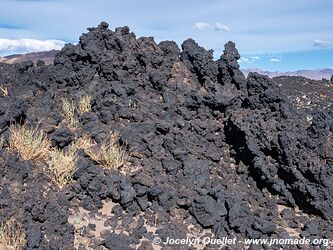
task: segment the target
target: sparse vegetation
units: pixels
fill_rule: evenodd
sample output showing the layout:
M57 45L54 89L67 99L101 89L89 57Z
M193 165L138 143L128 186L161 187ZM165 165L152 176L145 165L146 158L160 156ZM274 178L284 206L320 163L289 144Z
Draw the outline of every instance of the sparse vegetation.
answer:
M4 147L4 139L2 135L0 135L0 149Z
M99 164L107 168L112 168L117 169L123 165L127 161L128 154L124 147L121 146L117 143L118 139L118 134L111 133L107 139L99 145L93 140L89 137L86 136L80 139L80 145L91 158Z
M8 220L7 221L0 224L0 248L6 250L19 250L23 248L26 243L25 236L25 232L23 227L16 219L12 218Z
M75 128L77 123L76 119L75 118L75 104L73 100L63 99L62 100L62 111L65 118L67 122L71 127Z
M86 112L90 112L91 110L91 96L89 95L84 95L79 99L78 106L73 100L69 100L65 98L62 99L62 112L67 122L72 128L76 128L77 124L77 120L75 116L76 115L80 115Z
M79 114L82 114L86 112L90 112L91 110L91 96L89 95L85 95L81 97L79 101L79 109L78 107Z
M63 187L71 183L73 179L74 172L76 164L76 153L77 149L70 145L69 149L65 150L53 149L50 151L50 155L48 161L47 161L49 168L50 172L51 172L55 182L61 187Z
M68 184L72 181L75 168L76 164L76 156L77 148L78 144L74 144L70 145L66 151L57 149L51 148L51 143L42 131L29 129L26 125L21 126L17 125L10 125L9 145L9 149L14 152L17 152L22 160L32 160L38 162L45 161L47 164L52 175L51 176L60 187L62 187ZM1 139L0 141L0 148L1 146Z
M8 88L3 86L0 86L0 90L3 96L8 96Z
M22 160L32 160L37 162L44 160L48 157L49 150L51 143L47 138L43 131L38 130L38 127L34 130L29 129L26 125L21 126L13 124L9 129L10 134L9 135L9 149L12 151L17 152Z

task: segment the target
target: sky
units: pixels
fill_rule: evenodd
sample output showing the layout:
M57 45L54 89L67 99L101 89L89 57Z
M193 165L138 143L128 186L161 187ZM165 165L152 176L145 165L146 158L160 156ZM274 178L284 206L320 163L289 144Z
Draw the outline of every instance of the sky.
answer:
M0 0L0 56L18 53L59 49L66 43L77 43L80 35L85 32L87 27L97 26L101 21L107 21L112 29L127 25L138 36L153 36L157 42L168 40L176 41L179 45L188 38L193 38L203 47L214 50L214 56L217 60L223 52L224 44L230 40L235 42L242 57L239 62L242 68L257 68L273 71L289 71L305 69L333 68L333 0L327 0L216 0L170 0L166 1L150 0L47 0Z

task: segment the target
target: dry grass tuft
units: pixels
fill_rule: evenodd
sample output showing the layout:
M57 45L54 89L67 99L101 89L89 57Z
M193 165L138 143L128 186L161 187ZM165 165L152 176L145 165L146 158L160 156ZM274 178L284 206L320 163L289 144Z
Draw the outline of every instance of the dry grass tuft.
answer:
M68 124L74 128L76 127L77 122L75 118L75 105L74 101L66 99L62 99L62 111L65 118Z
M2 135L0 135L0 149L4 147L4 139Z
M67 185L71 183L73 181L73 177L75 170L77 158L77 145L72 143L66 151L65 150L53 149L50 152L50 156L47 162L49 167L49 169L55 182L62 188Z
M8 94L8 88L3 86L1 87L0 85L0 90L3 96L8 96L9 92Z
M12 151L17 152L22 160L32 160L38 162L44 160L48 157L49 150L51 143L47 138L43 131L39 131L38 129L32 130L26 127L26 125L21 126L12 124L9 129L9 149Z
M22 249L25 245L26 244L25 235L25 231L23 227L18 221L13 218L11 218L5 222L0 224L0 248L6 250L18 250Z
M81 97L79 101L79 109L78 107L79 114L82 114L86 112L90 112L91 110L91 96L89 95L85 95Z
M99 145L93 140L90 137L86 136L80 139L80 147L84 149L86 153L90 156L91 159L95 161L99 164L107 168L111 168L116 169L120 168L127 160L128 154L124 147L121 146L117 143L119 136L116 134L111 133L106 140Z

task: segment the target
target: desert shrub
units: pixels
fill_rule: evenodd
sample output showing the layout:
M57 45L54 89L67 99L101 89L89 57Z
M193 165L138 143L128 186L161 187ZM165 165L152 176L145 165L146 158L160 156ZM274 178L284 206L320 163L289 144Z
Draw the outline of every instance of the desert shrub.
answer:
M25 232L24 228L16 219L12 218L6 221L7 222L0 223L0 249L9 250L18 250L22 249L25 245L26 243L25 236Z
M71 127L75 128L77 123L77 122L75 118L75 105L74 101L70 100L64 98L63 100L62 98L62 111L63 115L65 118L67 122Z
M81 114L86 112L90 112L91 110L91 96L87 95L85 95L81 97L79 101L79 105L78 110L80 115Z
M48 161L47 162L49 169L51 173L51 177L61 188L71 183L72 182L77 160L77 150L76 146L72 143L67 150L52 149L50 152Z
M121 146L117 143L118 139L118 134L111 133L106 140L101 143L102 144L97 144L94 140L87 136L81 138L80 143L80 147L83 148L90 158L99 164L107 168L112 168L117 169L123 165L126 161L128 157L128 154L124 147Z
M51 143L47 138L43 131L38 130L38 128L34 129L35 130L29 129L25 124L24 126L12 124L9 129L9 149L14 152L17 152L19 156L22 160L27 160L40 161L45 160L48 156L49 150Z

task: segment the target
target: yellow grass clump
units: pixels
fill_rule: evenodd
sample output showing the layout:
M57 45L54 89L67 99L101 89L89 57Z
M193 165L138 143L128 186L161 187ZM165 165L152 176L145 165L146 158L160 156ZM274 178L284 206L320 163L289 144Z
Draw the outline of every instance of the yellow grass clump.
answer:
M44 160L48 157L48 154L51 143L47 138L43 131L39 131L38 129L33 130L26 127L26 125L21 125L23 126L12 124L9 129L9 148L10 150L18 153L19 157L23 160L30 160L38 162Z
M76 149L70 147L67 151L63 150L56 149L52 149L50 152L48 161L47 161L49 169L52 174L52 177L54 180L61 188L71 183L72 182L77 160Z
M76 127L77 122L75 118L75 105L74 101L66 99L62 99L62 111L63 115L65 118L68 124L74 128Z
M99 164L107 168L111 168L116 169L120 168L127 160L128 154L124 147L120 146L117 142L119 138L117 134L111 133L105 141L98 145L94 140L87 136L84 137L79 140L80 147L83 148L90 158Z
M89 95L85 95L81 97L79 101L79 109L78 107L79 114L82 114L86 112L90 112L91 110L91 96Z
M9 250L19 250L23 248L25 246L26 242L25 235L25 231L23 227L18 221L13 218L10 219L5 222L1 223L0 224L0 249Z

